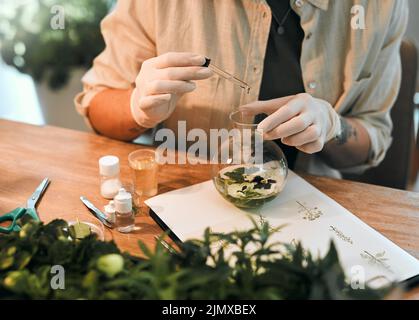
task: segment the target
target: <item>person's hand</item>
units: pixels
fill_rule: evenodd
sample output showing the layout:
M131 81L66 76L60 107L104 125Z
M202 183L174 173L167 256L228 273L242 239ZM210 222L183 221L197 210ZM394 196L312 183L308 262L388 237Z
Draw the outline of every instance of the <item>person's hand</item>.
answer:
M212 75L212 71L206 67L202 67L205 62L205 56L187 52L171 52L144 61L140 71L135 82L135 88L132 93L131 98L131 112L134 119L140 126L147 128L155 127L159 123L167 119L175 109L176 103L180 97L184 94L195 90L196 86L192 80L200 80L208 78Z
M264 135L264 139L270 140L281 139L282 143L296 148L306 153L312 154L321 151L325 143L340 134L341 126L340 117L328 102L313 97L305 92L301 94L264 101L257 101L240 107L240 110L245 112L248 115L267 114L268 116L258 125L258 129L262 130Z

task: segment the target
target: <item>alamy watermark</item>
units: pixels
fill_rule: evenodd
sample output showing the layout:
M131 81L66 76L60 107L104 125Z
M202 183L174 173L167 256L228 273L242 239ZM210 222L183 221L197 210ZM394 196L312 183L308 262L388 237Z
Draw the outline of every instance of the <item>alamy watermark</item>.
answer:
M366 281L365 276L365 271L364 267L359 265L355 265L354 267L353 265L350 271L350 284L352 289L356 290L361 289L365 289L365 285Z
M50 12L52 15L50 22L50 27L54 30L64 30L65 28L65 10L63 6L57 5L53 5L50 10Z
M50 282L50 285L51 289L56 290L65 290L65 270L63 266L61 265L54 265L53 267L52 265L50 272L52 275Z
M351 267L348 282L353 290L365 290L366 286L366 279L365 270L363 266L359 265L355 265ZM50 271L51 275L50 286L52 290L66 290L65 281L65 269L61 264L52 266Z
M177 133L170 129L165 128L157 130L155 137L155 141L162 142L156 149L156 161L160 164L221 164L258 164L263 163L263 132L247 128L241 129L236 128L230 129L210 129L209 135L202 129L196 128L186 131L186 121L178 121ZM176 156L174 150L178 151Z
M351 22L351 28L355 30L365 30L366 28L365 13L365 9L363 5L353 5L351 9L351 15L352 13Z

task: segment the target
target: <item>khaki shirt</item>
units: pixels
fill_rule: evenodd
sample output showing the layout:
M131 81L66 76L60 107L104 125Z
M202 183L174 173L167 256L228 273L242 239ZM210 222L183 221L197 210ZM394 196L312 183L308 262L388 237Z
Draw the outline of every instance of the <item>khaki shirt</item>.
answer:
M119 0L114 10L102 21L101 28L107 47L95 60L93 66L83 78L84 91L76 97L77 110L88 118L88 106L95 94L107 88L126 89L132 88L143 61L170 51L188 51L202 54L211 58L214 63L247 82L252 89L248 95L240 88L216 75L207 80L197 81L197 90L181 97L174 112L163 125L177 132L177 120L187 120L187 129L196 128L204 129L229 127L228 114L241 105L258 99L271 20L270 6L263 0ZM305 34L302 46L301 64L306 92L331 104L339 114L358 119L368 131L372 150L367 164L350 169L353 173L379 164L391 142L392 123L390 117L390 110L398 94L401 76L399 49L408 19L407 0L290 0L291 7L301 18L301 25ZM315 155L301 155L296 165L310 173L336 175ZM351 27L353 5L362 5L365 13L365 29L355 29Z

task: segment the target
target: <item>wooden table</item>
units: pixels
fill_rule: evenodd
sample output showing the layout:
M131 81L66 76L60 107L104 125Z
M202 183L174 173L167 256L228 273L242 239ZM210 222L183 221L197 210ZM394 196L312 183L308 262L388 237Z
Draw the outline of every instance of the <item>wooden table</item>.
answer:
M130 170L128 166L127 156L132 151L143 147L137 145L115 141L93 134L48 126L40 127L0 119L0 213L6 212L24 203L44 177L49 177L52 182L38 208L42 220L46 222L56 218L73 219L77 217L81 220L92 216L78 198L83 195L100 208L108 202L101 198L99 192L98 160L101 156L111 154L118 156L121 161L122 178L126 181L130 181ZM311 176L303 176L312 184L417 258L419 258L419 194L347 181ZM211 177L207 166L178 165L165 165L159 171L159 192L164 192L204 181ZM160 234L162 229L145 213L137 217L137 224L142 228L138 233L124 235L117 232L106 230L106 237L115 241L122 250L126 250L134 254L139 254L137 243L139 239L150 245L154 245L155 241L154 236Z

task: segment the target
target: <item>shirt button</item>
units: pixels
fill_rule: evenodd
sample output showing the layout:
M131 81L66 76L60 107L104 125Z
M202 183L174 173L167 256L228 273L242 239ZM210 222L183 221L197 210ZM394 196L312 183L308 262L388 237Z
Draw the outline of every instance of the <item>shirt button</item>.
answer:
M308 87L313 90L316 89L317 85L315 81L312 81L308 83Z
M306 34L306 40L312 39L311 38L313 34L311 32L308 32L307 36Z
M295 5L299 8L301 8L303 6L304 2L303 0L296 0L295 3Z

